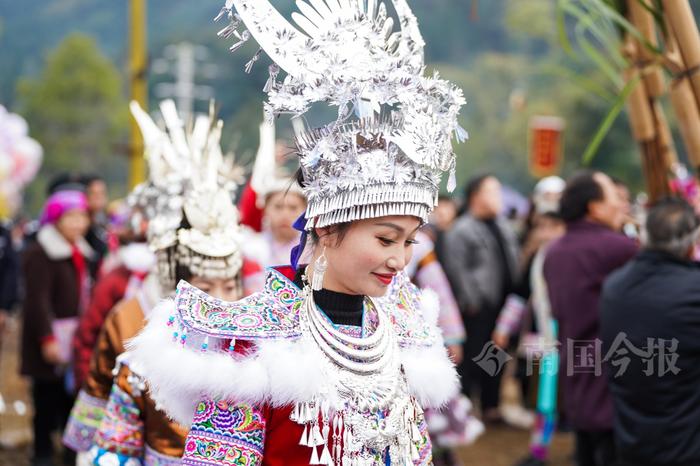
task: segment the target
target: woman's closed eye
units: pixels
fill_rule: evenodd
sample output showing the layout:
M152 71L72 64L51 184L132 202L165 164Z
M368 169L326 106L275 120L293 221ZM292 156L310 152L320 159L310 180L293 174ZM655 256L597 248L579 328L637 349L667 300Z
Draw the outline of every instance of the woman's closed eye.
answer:
M385 237L377 237L378 240L385 246L389 246L396 243L397 242L393 240Z

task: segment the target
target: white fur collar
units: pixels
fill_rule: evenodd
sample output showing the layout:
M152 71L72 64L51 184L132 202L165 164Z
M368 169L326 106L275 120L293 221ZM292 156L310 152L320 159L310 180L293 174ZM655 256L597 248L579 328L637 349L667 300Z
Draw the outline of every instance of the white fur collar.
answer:
M59 232L54 225L49 224L40 228L36 239L51 260L60 260L67 259L72 257L72 249L70 244ZM95 253L83 237L80 237L76 243L77 247L86 258L92 258Z
M307 340L269 339L255 342L255 354L247 357L238 357L222 351L200 352L201 336L190 333L186 346L173 339L173 328L167 324L176 309L173 300L165 300L154 309L144 330L128 344L130 360L136 362L142 369L148 384L151 396L168 415L181 424L187 425L191 423L195 405L203 396L254 404L268 403L273 406L283 406L312 399L320 394L319 390L325 385L320 353L305 347L310 344ZM437 344L430 346L410 346L400 348L401 360L407 379L410 392L423 407L438 407L443 405L459 391L459 382L454 366L448 357L441 340Z
M133 272L148 272L154 269L156 262L155 254L151 250L147 244L143 243L132 243L120 248L118 254L123 265L129 270Z
M152 311L164 297L161 286L158 279L157 273L153 272L148 275L144 280L136 295L136 297L146 318L148 318Z

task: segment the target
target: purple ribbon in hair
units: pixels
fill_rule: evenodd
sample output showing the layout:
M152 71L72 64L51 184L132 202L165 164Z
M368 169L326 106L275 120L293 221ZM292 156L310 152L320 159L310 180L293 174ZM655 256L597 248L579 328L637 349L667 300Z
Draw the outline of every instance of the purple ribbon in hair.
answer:
M307 220L303 212L298 219L292 225L294 229L301 232L300 243L291 250L290 259L291 266L296 270L298 269L298 263L301 256L304 250L307 240L308 235L306 230Z

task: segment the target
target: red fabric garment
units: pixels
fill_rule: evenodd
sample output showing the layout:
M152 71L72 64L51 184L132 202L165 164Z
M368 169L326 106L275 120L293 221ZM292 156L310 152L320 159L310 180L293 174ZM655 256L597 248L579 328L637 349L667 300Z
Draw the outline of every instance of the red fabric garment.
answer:
M257 262L250 259L244 258L242 267L241 272L241 276L246 277L258 273L265 271Z
M75 244L71 244L71 250L72 254L71 259L76 272L76 277L78 286L79 306L80 306L79 313L82 313L85 309L88 299L87 264L85 258L79 248Z
M266 423L265 451L262 466L306 466L310 464L312 449L298 444L304 430L302 426L290 420L291 407L277 408L271 408L267 407L262 410Z
M240 214L240 221L241 225L245 225L260 233L262 229L262 224L263 210L257 207L257 195L248 182L242 191L238 206Z
M95 286L91 301L85 313L81 316L79 325L73 339L74 367L76 386L80 387L86 378L89 368L91 356L100 331L110 310L124 297L131 273L126 267L120 266L108 273L99 280Z

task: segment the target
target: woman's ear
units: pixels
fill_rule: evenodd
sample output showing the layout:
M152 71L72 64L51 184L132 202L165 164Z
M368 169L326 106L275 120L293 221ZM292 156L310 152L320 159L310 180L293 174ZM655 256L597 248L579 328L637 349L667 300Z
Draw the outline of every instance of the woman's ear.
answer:
M329 227L325 227L321 228L315 228L315 232L319 240L319 245L323 247L328 247L331 245L330 238L332 236L331 231Z

